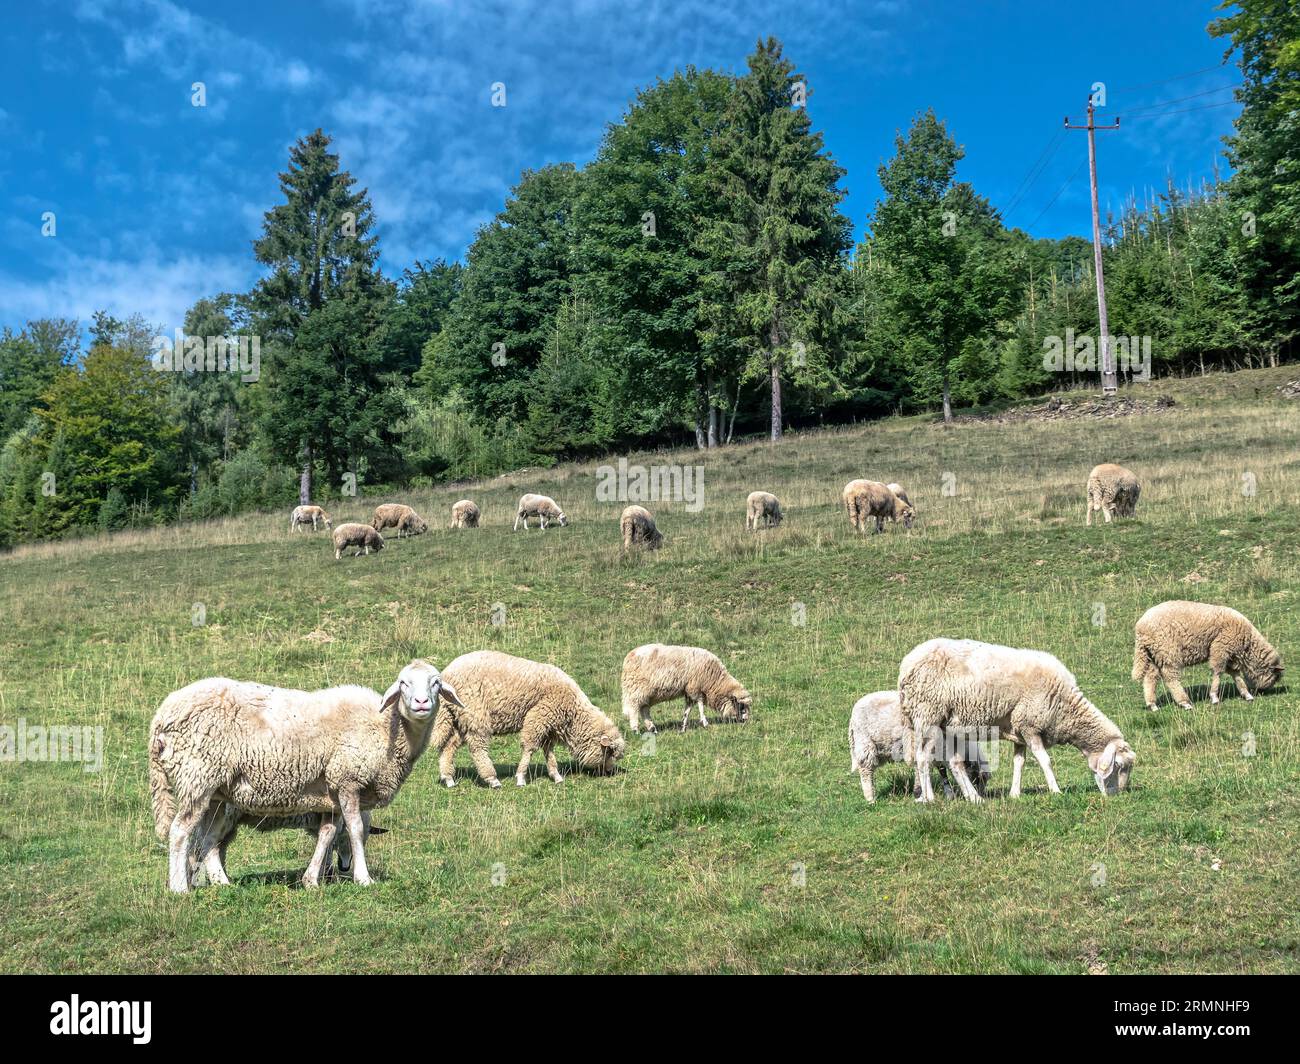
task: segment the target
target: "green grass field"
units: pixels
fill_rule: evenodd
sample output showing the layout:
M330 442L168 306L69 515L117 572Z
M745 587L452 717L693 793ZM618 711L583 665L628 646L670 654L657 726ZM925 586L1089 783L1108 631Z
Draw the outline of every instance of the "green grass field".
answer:
M651 501L667 543L657 555L620 557L617 505L596 502L594 462L406 496L435 527L376 556L336 562L325 535L287 534L288 512L21 549L0 562L0 723L99 725L106 745L100 773L69 764L0 762L0 970L58 972L516 971L837 972L1298 972L1300 937L1300 696L1295 683L1245 704L1230 688L1217 708L1207 702L1208 666L1185 674L1197 708L1147 712L1130 677L1133 621L1152 603L1190 597L1238 607L1300 668L1300 406L1276 395L1286 369L1141 386L1134 394L1172 393L1178 404L1162 413L1105 420L939 426L930 418L898 419L721 450L634 456L633 461L704 465L704 509ZM660 706L656 741L632 737L617 776L549 782L537 758L529 787L509 784L518 741L504 736L492 748L507 787L478 787L464 751L456 790L441 789L430 753L375 823L391 830L368 847L375 886L299 887L312 842L303 832L240 833L229 853L232 886L170 896L147 804L147 724L167 692L210 674L311 689L351 681L383 689L412 656L437 662L485 646L558 664L616 719L622 655L649 640L710 647L756 696L750 724L676 731L677 704ZM1051 751L1064 794L1050 796L1031 761L1022 800L1007 800L1011 754L1004 744L987 803L914 804L902 765L881 769L873 808L848 770L847 713L860 695L895 685L899 659L917 643L944 634L1046 649L1061 658L1138 752L1131 792L1104 799L1073 747ZM858 475L904 483L920 513L913 531L856 538L838 504L841 486ZM1084 528L1084 484L1091 465L1108 459L1133 467L1144 483L1137 521ZM568 529L512 534L513 502L526 489L555 495L572 519ZM788 517L779 530L743 531L745 494L760 487L778 494ZM447 531L449 504L469 495L484 509L482 530ZM330 506L335 521L367 517L377 498Z

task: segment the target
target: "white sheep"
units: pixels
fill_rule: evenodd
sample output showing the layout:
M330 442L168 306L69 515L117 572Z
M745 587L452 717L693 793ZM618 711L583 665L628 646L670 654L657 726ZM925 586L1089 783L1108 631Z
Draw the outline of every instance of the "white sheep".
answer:
M1129 517L1134 516L1140 492L1140 484L1135 474L1121 466L1109 463L1096 465L1091 471L1087 482L1086 525L1092 525L1094 511L1099 510L1103 512L1105 522L1110 523L1113 516Z
M428 525L413 508L408 505L399 503L388 503L377 506L372 517L371 526L376 532L382 532L385 528L396 527L398 540L405 532L408 536L422 534L428 531Z
M521 496L517 508L517 514L513 530L518 530L521 520L525 531L529 529L528 518L535 516L539 518L539 525L542 530L546 530L549 521L556 520L563 528L567 523L567 517L553 499L547 496L529 493Z
M910 720L903 714L897 690L885 690L866 695L853 706L848 729L851 769L859 774L864 796L868 802L875 802L874 771L881 762L887 760L900 763L913 763L913 730ZM982 796L989 777L988 765L978 741L963 741L965 736L956 736L955 741L962 743L962 754L967 765L974 765L976 769L975 787ZM946 764L941 759L937 766L946 796L952 797ZM917 795L921 793L919 785L914 788Z
M384 548L384 537L371 526L358 523L344 523L332 531L332 540L335 550L336 561L341 559L344 550L350 547L358 548L353 556L368 555L373 551L378 552Z
M884 484L864 479L858 479L848 483L842 491L842 499L854 530L858 532L864 532L870 519L875 519L875 533L882 533L884 520L887 516L892 522L902 519L906 529L911 529L916 510L911 505L900 498Z
M885 486L891 491L901 500L910 506L910 500L907 494L900 484L892 482Z
M481 513L479 508L472 500L464 499L454 504L451 510L451 528L479 528Z
M1162 678L1176 703L1191 710L1190 698L1181 683L1180 668L1209 662L1212 672L1209 694L1211 704L1219 703L1220 676L1226 671L1244 700L1254 700L1246 679L1258 690L1267 690L1276 684L1283 672L1281 656L1246 617L1230 607L1174 599L1150 608L1135 625L1135 646L1132 679L1143 682L1145 704L1156 711L1157 680Z
M754 491L747 496L746 517L746 530L757 531L761 519L765 527L779 526L783 519L783 515L777 496L765 491Z
M310 522L314 531L318 530L318 522L322 522L327 529L332 529L331 518L323 508L317 505L298 505L291 514L290 532L294 531Z
M573 760L594 773L608 775L624 753L625 743L616 724L589 700L575 681L557 667L486 649L463 655L452 661L442 673L445 680L454 685L459 697L455 708L445 707L434 729L432 744L442 750L438 766L443 784L454 787L454 755L462 743L467 744L480 778L490 787L500 787L489 749L492 736L519 733L522 750L516 773L516 784L523 787L532 753L539 749L544 753L548 774L555 783L563 782L553 750L557 742L568 747Z
M657 529L654 517L647 509L638 505L630 505L623 511L620 523L622 539L622 548L624 552L639 544L653 551L659 549L663 542L663 534Z
M702 648L659 644L647 644L634 649L625 656L622 674L622 712L633 732L638 732L643 723L648 731L656 731L648 710L655 704L683 697L685 710L680 730L685 731L693 704L697 708L701 725L707 728L706 705L729 721L747 722L752 710L752 696L729 672L717 656Z
M456 692L429 662L417 659L406 666L383 696L366 687L345 686L310 692L220 678L203 679L167 696L152 720L149 743L149 778L156 832L169 845L169 889L188 892L198 866L207 868L210 882L227 883L219 850L241 818L320 816L316 850L303 878L305 886L316 886L340 818L347 825L357 884L370 884L364 849L367 810L388 805L425 749L440 702L458 706Z
M1082 694L1073 675L1052 655L1036 650L1011 648L982 642L940 638L918 645L902 660L898 686L903 712L913 722L917 779L923 789L923 801L934 800L929 770L936 741L958 729L993 735L1013 743L1014 759L1010 797L1018 797L1026 747L1033 753L1052 792L1061 791L1051 770L1047 747L1065 742L1082 750L1103 794L1113 794L1127 787L1135 756L1119 729ZM964 797L972 801L981 800L965 774L961 752L953 748L946 757Z

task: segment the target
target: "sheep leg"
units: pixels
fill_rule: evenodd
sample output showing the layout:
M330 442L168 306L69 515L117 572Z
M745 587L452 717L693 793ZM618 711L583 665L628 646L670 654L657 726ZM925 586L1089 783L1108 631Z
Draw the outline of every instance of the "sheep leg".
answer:
M697 707L700 720L701 726L707 728L709 725L705 712L704 701L701 699L697 701Z
M1022 774L1025 761L1026 746L1022 743L1013 743L1013 774L1009 793L1009 797L1016 798L1020 796Z
M1114 510L1113 502L1109 504L1103 503L1102 510L1104 517L1105 523L1111 523Z
M1092 499L1090 496L1086 502L1086 526L1090 527L1093 522L1093 504Z
M230 885L223 866L224 843L237 824L239 813L234 807L224 802L217 802L211 807L206 821L207 826L201 837L197 853L197 863L203 867L207 874L209 883L215 885Z
M1162 671L1162 677L1171 695L1176 703L1189 710L1193 708L1188 695L1181 683L1181 675L1177 668L1170 667Z
M340 792L340 802L351 845L354 865L353 881L360 885L370 885L371 881L365 855L365 826L360 807L359 795L354 791Z
M1143 677L1143 689L1145 704L1152 711L1157 710L1156 699L1156 694L1158 674L1156 669L1149 666Z
M681 731L684 733L687 729L689 719L692 706L688 696L684 698L684 714L681 726Z
M199 825L208 805L206 799L176 813L169 831L169 889L178 893L187 893L191 888L189 863L192 835Z
M1229 672L1238 692L1243 699L1249 702L1254 700L1246 681L1243 677L1240 672Z
M933 753L933 739L926 734L923 728L918 725L915 728L914 742L916 783L920 786L921 794L917 800L923 802L934 802L933 786L930 777L930 769Z
M331 850L337 828L334 813L322 814L317 836L317 843L310 862L303 876L303 884L305 888L314 888L318 886L322 867Z
M622 706L622 714L628 722L630 730L635 733L639 732L640 728L641 710L630 700L624 699Z
M527 773L533 752L540 747L547 751L548 766L553 757L548 748L545 725L534 719L526 719L520 732L522 752L515 776L517 786L525 786ZM559 773L552 773L552 780Z
M491 788L499 788L501 785L496 775L495 767L490 756L489 743L487 738L477 735L470 735L467 740L473 762L481 780Z
M856 766L860 777L863 794L868 803L875 803L874 777L875 762L865 760Z
M1062 793L1052 771L1049 757L1040 737L1036 735L1026 736L1029 748L1042 770L1046 779L1049 790L1053 793Z
M960 791L965 799L972 802L979 802L983 800L969 778L962 752L955 749L948 759L948 765Z
M542 744L542 749L545 755L547 770L550 777L554 782L561 783L564 779L563 775L559 772L558 765L554 752L554 741L550 740Z
M338 854L338 870L340 875L350 873L353 863L351 845L347 833L336 833L335 842L335 848ZM371 811L363 810L362 815L365 837L368 843L371 826ZM328 876L330 869L329 864L325 870Z
M1212 676L1209 688L1209 700L1212 705L1218 704L1220 700L1219 695L1221 676L1220 672L1217 668L1212 671Z
M441 781L449 788L455 786L454 769L454 758L455 754L464 741L464 737L459 731L452 729L443 746L439 761L439 773Z
M1221 678L1222 672L1229 671L1230 655L1221 644L1212 644L1209 650L1208 659L1212 672L1209 694L1211 704L1218 704Z

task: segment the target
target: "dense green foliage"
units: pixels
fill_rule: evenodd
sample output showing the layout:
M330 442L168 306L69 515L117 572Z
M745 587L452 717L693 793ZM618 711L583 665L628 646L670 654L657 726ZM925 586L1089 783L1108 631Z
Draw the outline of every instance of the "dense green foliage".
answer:
M141 367L156 348L149 323L97 315L83 354L75 321L36 321L0 337L0 545L130 523L233 513L247 506L281 507L302 500L393 484L427 484L635 447L693 442L705 450L760 431L778 439L784 427L1012 400L1098 379L1077 338L1095 346L1097 317L1092 245L1085 239L1039 240L1005 225L995 207L957 173L965 150L933 112L918 114L879 171L883 194L853 255L848 221L838 210L846 177L810 123L812 93L776 40L760 41L741 76L686 67L638 93L585 168L562 163L524 172L498 215L481 228L461 263L417 262L392 283L379 272L375 213L320 129L296 143L253 253L267 272L251 292L198 299L184 321L188 337L257 337L262 371L252 380L187 364L153 382ZM1136 199L1105 221L1103 250L1111 328L1126 356L1121 379L1273 363L1292 357L1300 328L1300 17L1289 0L1244 0L1209 29L1230 42L1244 76L1228 179ZM69 493L41 494L50 477ZM103 440L86 426L113 425Z

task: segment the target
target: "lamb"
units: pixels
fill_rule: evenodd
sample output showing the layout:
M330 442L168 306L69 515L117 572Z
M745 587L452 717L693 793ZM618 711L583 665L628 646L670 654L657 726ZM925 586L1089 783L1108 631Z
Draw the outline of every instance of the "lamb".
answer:
M486 649L466 654L454 659L443 672L444 681L454 685L459 697L455 709L447 708L435 725L432 744L441 749L438 772L446 787L455 786L453 758L461 743L467 744L481 780L493 789L501 786L488 749L493 735L520 734L522 751L515 777L517 786L525 786L528 766L534 751L543 750L549 776L556 784L563 781L553 750L557 741L569 748L573 761L600 775L613 774L615 761L622 759L626 745L616 724L587 698L576 682L557 667Z
M918 645L901 662L898 687L903 713L913 722L917 779L923 789L922 802L934 800L928 771L937 737L959 729L993 729L1013 744L1014 760L1010 797L1018 797L1026 746L1032 752L1045 775L1050 792L1059 793L1046 747L1066 742L1083 751L1102 794L1114 794L1127 788L1135 756L1118 728L1082 694L1073 675L1052 654L973 641L937 638ZM965 773L960 749L944 752L963 795L972 802L981 800Z
M783 515L777 497L769 492L761 491L754 491L747 497L746 522L746 529L756 531L758 527L759 520L762 519L765 527L779 526L783 519Z
M459 528L479 528L481 513L479 508L472 500L465 499L454 504L451 511L452 521L450 527L454 529Z
M911 506L909 497L900 484L891 482L885 486L905 503Z
M300 526L310 522L315 532L318 527L318 522L322 522L327 529L332 529L331 518L323 508L317 505L300 505L294 509L291 518L290 532L295 531Z
M869 519L875 518L875 533L883 532L883 524L886 517L893 521L902 520L905 528L910 529L915 515L915 509L896 495L884 484L859 478L846 485L842 493L842 498L854 529L859 532L864 532Z
M1091 526L1095 509L1102 511L1106 523L1110 523L1113 516L1129 517L1134 516L1140 491L1140 485L1134 473L1119 465L1104 463L1093 467L1087 482L1086 525Z
M903 715L897 691L887 690L865 695L853 706L848 731L852 770L859 774L864 795L868 802L875 802L874 771L882 760L913 763L913 734L911 722ZM989 776L988 764L977 741L965 741L965 736L959 736L957 741L963 741L963 756L967 764L973 764L977 767L976 790L983 796ZM953 793L944 761L938 761L937 766L946 796L951 797ZM920 789L918 785L915 790L919 797Z
M528 519L537 515L542 530L546 529L550 520L557 520L562 527L567 524L566 516L553 499L547 496L529 493L521 496L517 508L517 515L513 530L518 530L521 519L526 532L529 528Z
M747 722L752 710L752 695L729 672L717 656L702 648L659 644L646 644L631 651L625 656L622 673L622 712L633 732L639 732L642 723L650 733L656 730L648 712L651 706L679 697L683 698L685 710L680 730L685 732L693 702L697 708L701 726L708 727L705 706L721 714L722 720Z
M336 560L341 559L343 551L350 546L358 548L354 556L360 556L363 552L367 555L373 550L377 552L384 548L384 539L372 526L355 523L345 523L334 529L332 535Z
M1174 701L1186 709L1193 708L1181 681L1179 668L1209 662L1212 672L1209 694L1211 704L1218 704L1221 673L1228 672L1243 700L1253 700L1247 678L1257 691L1272 688L1283 675L1281 656L1245 616L1229 607L1174 599L1150 608L1136 623L1132 680L1143 682L1145 705L1155 712L1157 679L1163 679Z
M440 701L459 706L455 690L428 661L410 661L383 696L368 688L352 685L307 692L217 677L201 680L166 697L150 727L149 778L156 832L169 846L169 888L178 893L188 892L199 865L207 868L210 882L227 883L220 851L241 818L319 816L317 847L303 878L304 886L317 886L322 864L332 845L339 817L346 823L358 884L370 884L364 849L367 810L388 805L426 747Z
M653 515L646 509L638 505L629 505L623 512L621 517L622 549L626 551L637 545L642 545L651 550L660 549L664 537L657 529Z
M408 535L419 535L428 531L428 525L411 506L398 503L387 503L376 507L370 526L378 533L389 527L396 527L398 540L404 532Z

